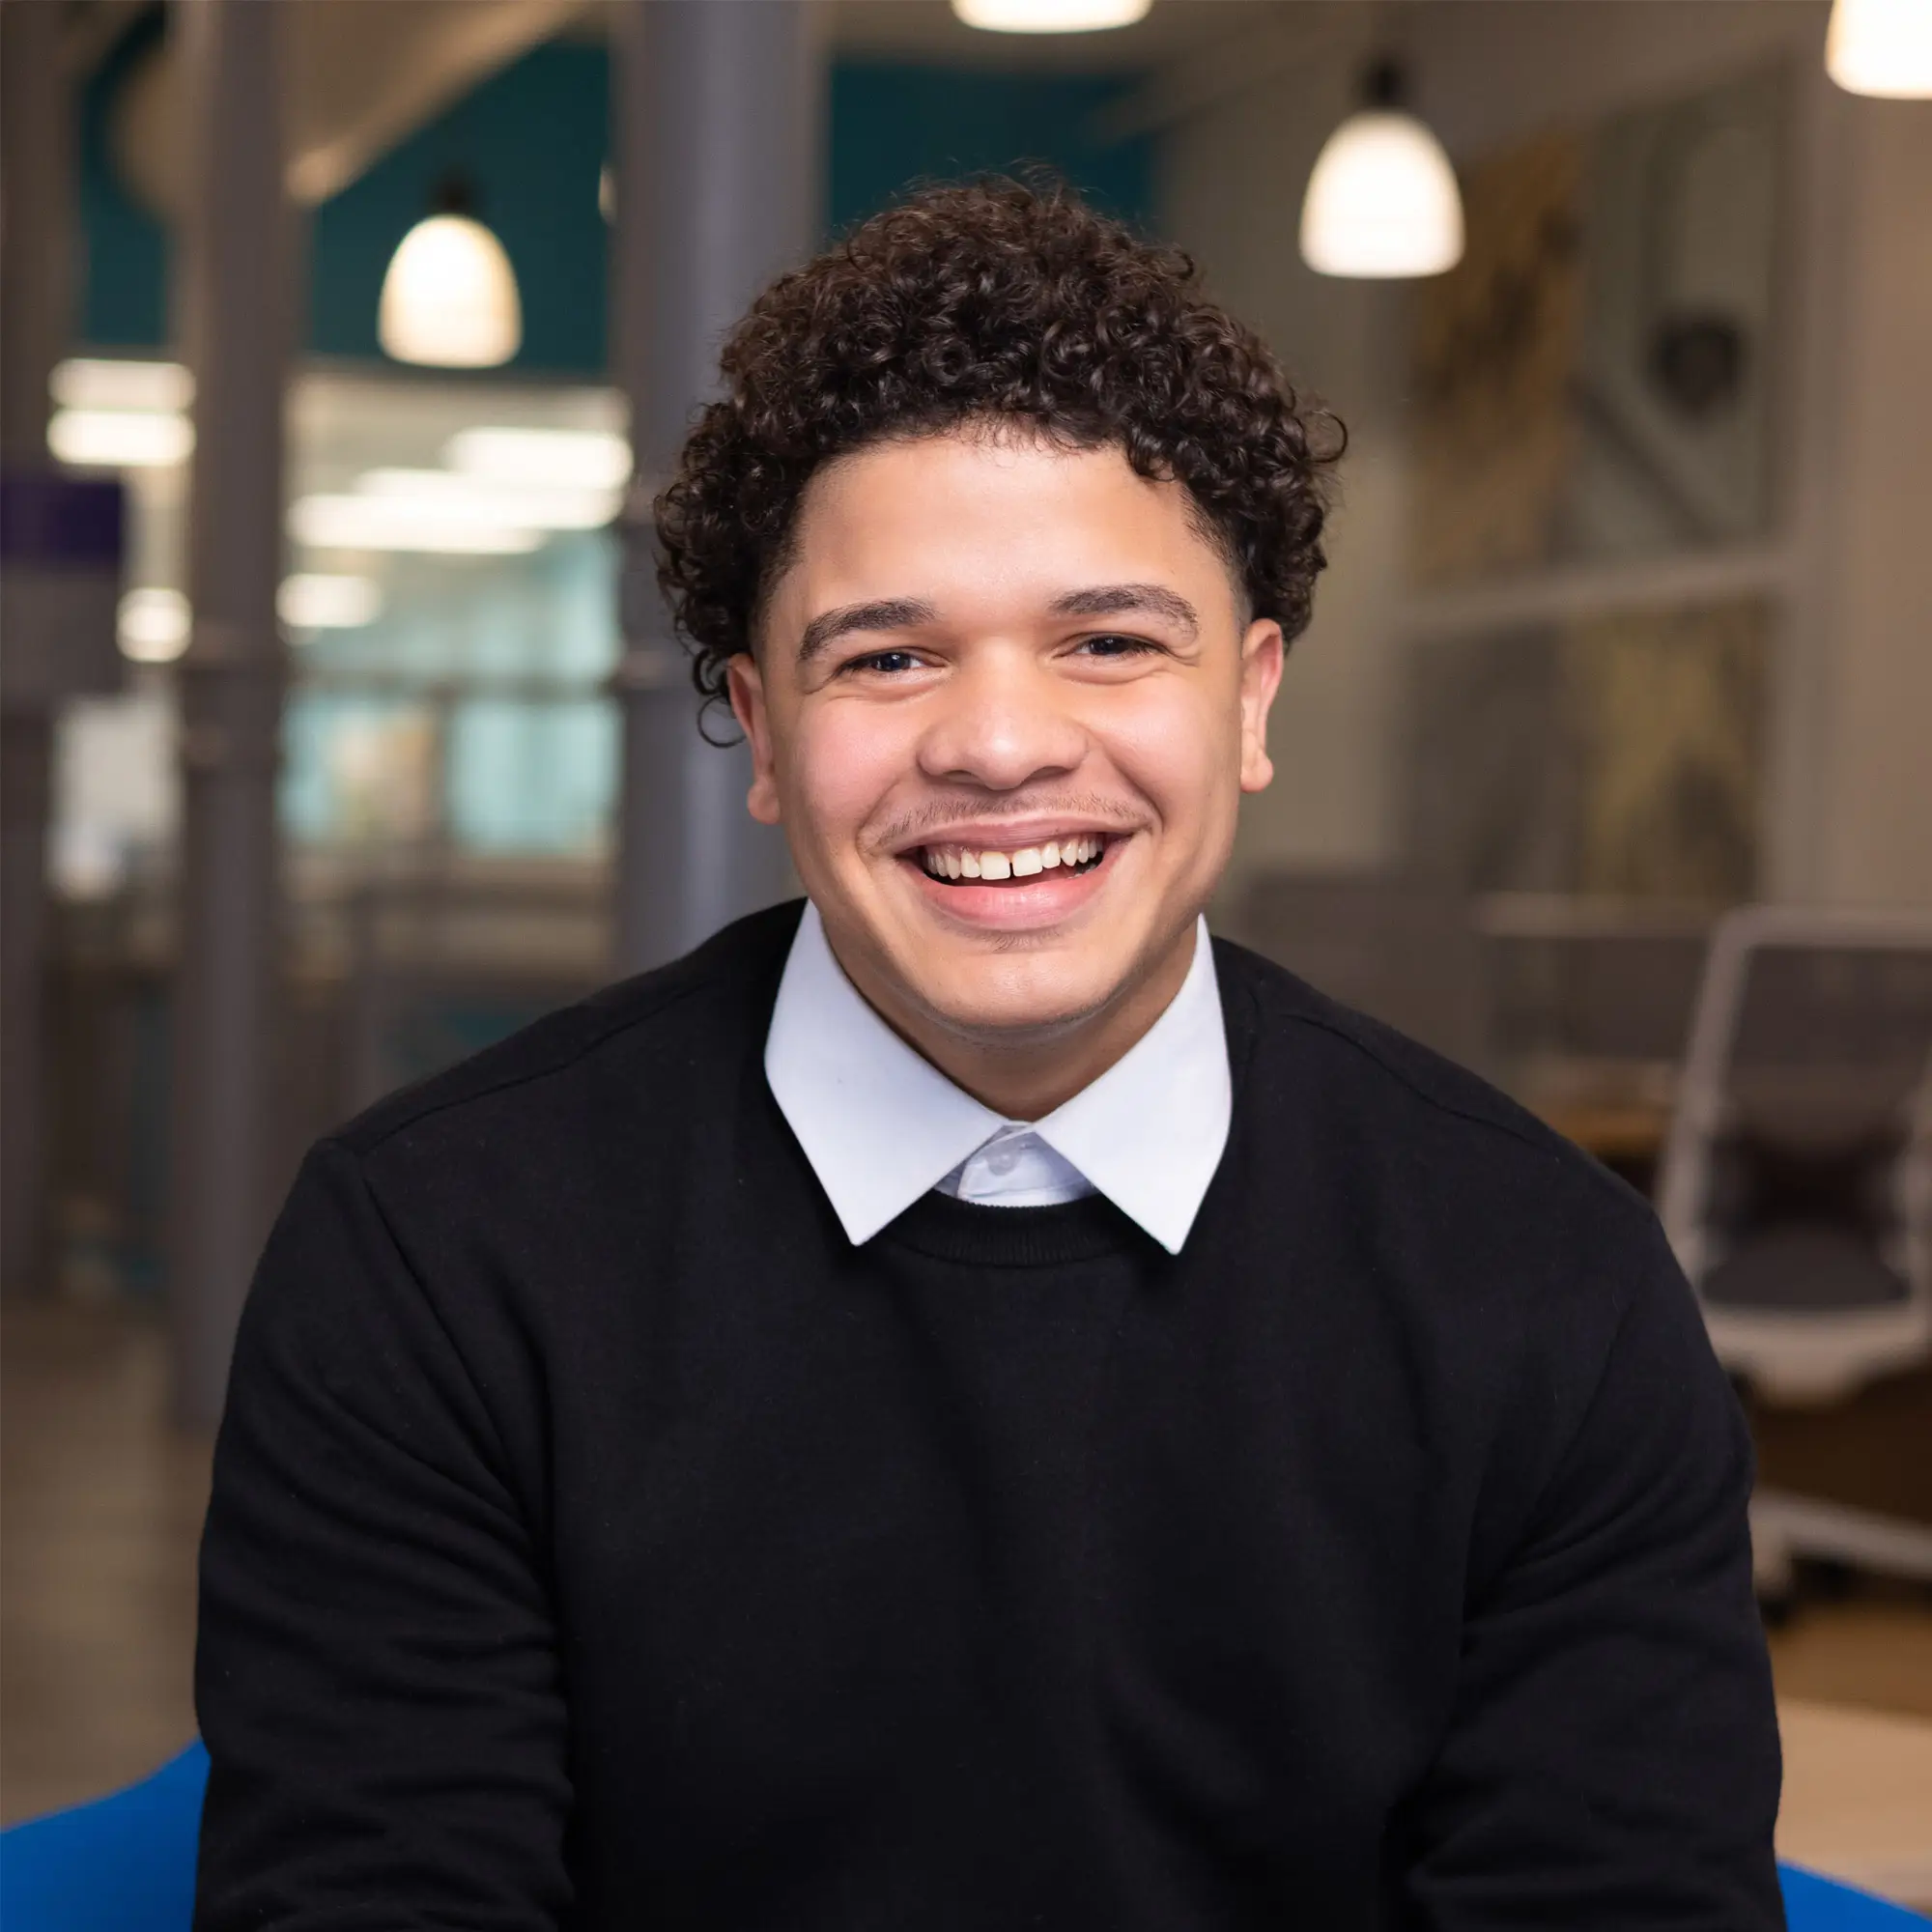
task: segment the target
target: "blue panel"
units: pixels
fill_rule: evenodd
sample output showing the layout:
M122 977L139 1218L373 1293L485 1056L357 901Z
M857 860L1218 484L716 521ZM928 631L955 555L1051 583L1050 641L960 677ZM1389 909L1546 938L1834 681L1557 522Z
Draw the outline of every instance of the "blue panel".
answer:
M120 477L70 476L49 471L0 471L0 562L71 570L99 570L118 576L126 550L127 496Z

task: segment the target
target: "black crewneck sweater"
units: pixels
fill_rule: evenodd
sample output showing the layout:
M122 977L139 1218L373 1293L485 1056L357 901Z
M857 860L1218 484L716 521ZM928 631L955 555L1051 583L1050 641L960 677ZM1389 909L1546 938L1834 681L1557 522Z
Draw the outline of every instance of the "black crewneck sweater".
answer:
M795 1932L972 1928L1665 1927L1747 1932L1781 1924L1771 1849L1778 1751L1747 1545L1747 1438L1654 1219L1640 1200L1487 1087L1236 948L1216 944L1236 1090L1231 1140L1183 1252L1172 1258L1106 1202L995 1209L928 1195L864 1247L850 1246L763 1081L762 1044L797 906L743 921L688 959L603 993L366 1115L311 1153L264 1254L238 1343L203 1553L198 1705L212 1756L196 1922L205 1929L668 1927Z

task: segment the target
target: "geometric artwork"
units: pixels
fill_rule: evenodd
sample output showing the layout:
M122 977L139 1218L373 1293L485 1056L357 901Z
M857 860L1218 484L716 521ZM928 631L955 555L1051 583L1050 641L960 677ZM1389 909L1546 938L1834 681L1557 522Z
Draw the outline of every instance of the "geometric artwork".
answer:
M1563 554L1600 558L1723 546L1758 534L1768 526L1777 252L1777 206L1785 92L1783 71L1772 70L1607 123L1593 144L1584 199L1586 304L1575 401L1581 432L1558 543Z
M1416 292L1411 424L1415 479L1410 552L1415 582L1435 585L1495 576L1550 558L1564 486L1575 469L1577 427L1572 398L1581 339L1583 285L1578 234L1578 208L1585 156L1580 138L1551 132L1466 170L1463 182L1466 246L1456 269L1419 284Z
M1581 770L1577 798L1576 890L1588 894L1721 902L1749 898L1755 890L1768 637L1767 609L1758 600L1737 600L1707 607L1657 611L1616 611L1577 621L1564 634L1565 682Z
M1422 587L1466 582L1559 562L1604 560L1719 547L1762 532L1769 517L1768 428L1774 372L1779 171L1785 114L1782 73L1768 70L1577 132L1548 134L1474 164L1463 175L1466 250L1457 269L1417 285L1412 336L1415 582Z
M1626 610L1502 633L1417 639L1404 686L1408 697L1406 818L1408 867L1417 877L1461 892L1530 891L1726 905L1756 892L1769 621L1761 600L1745 598L1680 608Z

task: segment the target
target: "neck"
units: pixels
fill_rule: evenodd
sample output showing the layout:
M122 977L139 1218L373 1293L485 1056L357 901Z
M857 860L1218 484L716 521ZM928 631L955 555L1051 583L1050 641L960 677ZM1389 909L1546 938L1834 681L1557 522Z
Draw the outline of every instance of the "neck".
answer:
M1176 944L1103 1009L1063 1028L982 1032L953 1029L912 1008L889 988L872 984L870 976L846 972L864 997L913 1048L980 1103L1012 1121L1035 1122L1053 1112L1107 1071L1146 1035L1177 996L1192 965L1197 945L1196 924L1191 921Z

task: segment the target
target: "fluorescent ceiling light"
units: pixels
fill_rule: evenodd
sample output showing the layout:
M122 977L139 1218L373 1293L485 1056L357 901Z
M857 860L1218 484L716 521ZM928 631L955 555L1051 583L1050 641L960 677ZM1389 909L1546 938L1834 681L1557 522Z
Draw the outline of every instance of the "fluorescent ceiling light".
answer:
M422 514L485 525L507 525L547 531L601 528L611 521L618 507L619 494L614 490L512 487L484 481L449 470L382 468L363 472L355 483L355 494L421 507Z
M1149 14L1152 0L952 0L954 14L968 26L993 31L1023 33L1085 32L1122 27L1139 21Z
M1887 98L1932 98L1932 0L1834 0L1827 36L1826 66L1832 80L1851 93Z
M86 411L112 410L176 412L185 412L193 402L194 384L190 371L177 362L78 357L61 361L49 380L49 394L61 408Z
M379 301L378 334L383 349L396 360L443 367L488 367L509 361L520 346L522 329L519 292L509 258L493 231L466 213L444 213L418 222L401 242L385 274Z
M510 485L602 490L621 489L631 476L632 452L627 439L612 432L513 427L475 427L457 433L444 447L444 461L452 470L475 479Z
M541 530L504 519L483 520L467 507L417 497L386 497L370 494L323 494L304 497L291 505L289 530L296 541L313 548L455 554L517 554L536 550L544 540Z
M1309 267L1323 274L1369 278L1419 277L1443 272L1460 261L1463 247L1463 214L1454 171L1435 134L1402 106L1402 77L1394 62L1382 60L1369 71L1366 90L1368 104L1342 124L1323 145L1310 178L1301 214L1300 250Z
M46 429L49 451L62 463L78 467L114 468L166 468L184 462L194 446L194 425L185 414L149 411L66 408L55 412Z
M191 611L185 596L177 589L154 586L132 589L121 598L118 609L117 639L121 653L132 662L151 664L169 663L179 658L186 648L191 627Z
M277 611L282 621L293 628L308 630L355 628L370 624L381 614L384 599L380 584L367 577L318 573L298 573L284 580L278 588Z

